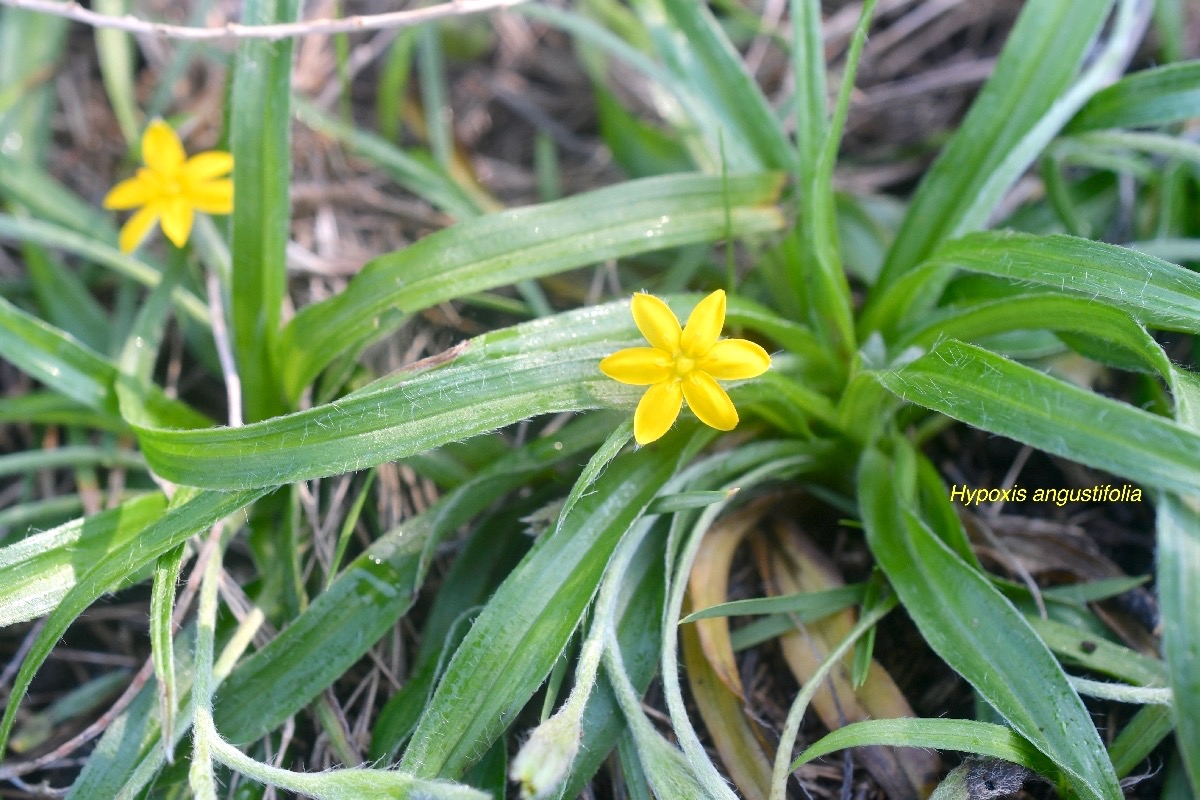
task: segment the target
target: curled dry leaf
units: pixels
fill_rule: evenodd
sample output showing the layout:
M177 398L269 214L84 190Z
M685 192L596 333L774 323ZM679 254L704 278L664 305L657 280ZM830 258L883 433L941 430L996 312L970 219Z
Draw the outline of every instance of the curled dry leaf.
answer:
M826 590L844 585L844 581L831 561L789 520L775 520L771 540L755 540L755 552L760 571L774 595ZM916 716L885 668L873 660L865 683L857 691L853 689L850 674L850 655L846 660L831 672L829 680L814 696L812 704L824 725L831 730L862 720ZM865 747L856 750L856 756L892 800L915 800L929 795L937 781L941 763L936 753L911 748ZM801 686L807 682L833 648L848 635L855 623L855 611L848 609L803 626L798 631L781 636L780 645L789 667Z
M733 651L727 617L718 617L698 621L681 627L682 653L693 698L724 764L742 796L750 800L766 800L770 791L771 765L765 754L770 748L757 725L745 713L745 695ZM765 498L717 521L705 534L689 577L689 602L692 609L705 608L726 602L733 555L741 543L773 505L774 498Z

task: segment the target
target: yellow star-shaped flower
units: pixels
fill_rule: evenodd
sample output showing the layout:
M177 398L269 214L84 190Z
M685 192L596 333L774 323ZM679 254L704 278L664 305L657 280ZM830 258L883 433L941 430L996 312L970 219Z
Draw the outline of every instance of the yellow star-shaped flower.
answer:
M230 214L233 206L233 182L225 177L233 168L233 156L227 152L207 151L188 158L174 130L162 120L156 120L147 127L141 142L142 156L145 166L139 169L134 177L118 183L104 198L103 207L117 210L138 209L121 228L118 245L123 252L131 252L137 247L156 223L160 221L164 234L179 248L185 244L191 232L195 211L213 214Z
M645 445L663 436L676 420L685 398L692 411L705 424L723 431L732 430L738 424L738 414L730 398L717 381L748 379L762 374L771 366L770 357L762 347L745 339L718 340L726 315L726 296L724 290L717 290L702 300L692 311L682 330L675 315L661 299L643 292L633 296L631 307L635 323L652 347L638 347L621 350L603 359L598 367L604 374L622 383L650 386L638 404L634 418L634 435L638 444Z

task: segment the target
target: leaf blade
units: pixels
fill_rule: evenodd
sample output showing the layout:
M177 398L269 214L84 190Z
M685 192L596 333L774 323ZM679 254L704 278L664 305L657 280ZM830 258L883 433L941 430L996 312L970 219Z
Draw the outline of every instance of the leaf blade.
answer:
M1114 800L1123 796L1110 762L1085 706L1071 687L1060 665L1017 609L982 576L964 562L904 506L897 484L904 482L890 460L872 448L864 458L859 471L859 492L864 524L872 552L927 642L1033 745L1060 768L1074 790L1085 797Z
M231 228L231 321L233 345L241 371L246 419L252 421L271 416L282 408L272 376L271 346L277 337L286 280L285 252L290 232L290 91L293 38L276 41L245 39L238 44L230 102L230 148L236 164L233 174L234 206ZM245 4L243 19L246 24L258 25L297 21L300 13L300 0L251 0Z
M1001 164L1065 91L1114 3L1109 0L1098 2L1074 2L1070 0L1037 0L1025 4L1004 48L992 76L978 96L966 118L919 185L880 276L880 289L920 262L939 242L952 235Z
M1154 487L1188 492L1200 487L1200 471L1194 455L1200 451L1200 435L1172 421L1079 388L979 348L950 339L899 370L877 374L878 381L901 398L945 414L962 422Z
M779 186L778 175L733 176L725 187L719 178L684 174L629 182L562 200L467 220L431 235L401 251L374 259L339 295L301 310L286 328L279 349L285 389L292 398L341 352L400 324L400 314L410 314L467 293L489 289L608 259L684 244L778 229L785 223L774 202ZM731 206L732 231L726 223L726 201Z
M455 777L504 730L505 720L522 707L551 669L599 585L612 552L686 454L693 437L680 432L663 439L657 446L619 456L597 481L594 492L582 497L558 534L542 539L494 594L451 661L399 765L420 777Z

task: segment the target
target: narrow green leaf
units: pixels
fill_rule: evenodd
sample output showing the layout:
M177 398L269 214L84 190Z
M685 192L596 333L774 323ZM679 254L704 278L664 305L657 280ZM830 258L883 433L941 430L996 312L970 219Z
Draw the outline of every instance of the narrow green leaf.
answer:
M944 285L952 269L962 269L1103 300L1121 309L1149 327L1188 332L1200 332L1200 276L1187 269L1155 257L1121 247L1064 235L1042 236L1008 232L971 234L942 246L928 261L899 282L875 311L881 312L875 321L888 325L903 319L915 320L935 302L940 289L930 292L931 284Z
M769 641L791 631L800 629L795 618L787 614L776 614L763 617L733 631L731 635L731 647L734 652L741 652L764 642Z
M102 797L117 800L133 800L137 793L158 774L164 762L164 746L161 740L161 718L157 712L159 687L152 677L133 699L128 708L107 726L67 796L69 800L91 800ZM187 626L175 638L173 658L178 672L178 690L182 696L190 691L192 676L192 649L194 642L194 626ZM186 714L176 716L176 728L168 740L172 750L190 726L191 721Z
M1085 706L1070 685L1060 665L1014 606L974 569L967 565L905 507L894 462L872 449L865 456L859 472L859 496L868 543L912 619L933 650L970 683L1015 729L1061 770L1075 792L1096 800L1116 800L1123 797L1111 764Z
M331 584L341 567L341 563L352 536L359 522L363 509L370 494L370 490L378 470L372 470L367 473L366 479L360 487L341 525L329 570L326 575L325 584L325 590Z
M273 373L273 345L279 334L279 324L286 284L285 250L289 238L290 210L291 137L290 88L293 39L287 38L276 41L245 39L239 42L233 73L230 106L230 146L236 163L233 174L235 203L231 229L232 281L230 288L232 338L242 381L246 421L255 421L272 416L283 408ZM243 10L243 23L253 25L292 22L300 17L300 0L249 0Z
M117 416L116 398L112 388L116 373L113 364L80 343L75 338L22 310L0 297L0 350L11 363L45 385L93 409Z
M173 615L176 586L183 562L186 546L181 544L160 557L155 563L151 595L150 624L150 635L155 677L159 693L159 710L162 728L169 731L175 728L175 711L178 706L178 690L174 657ZM164 756L169 760L173 742L163 738Z
M1156 35L1158 50L1155 57L1160 61L1169 63L1181 60L1187 48L1187 39L1188 31L1186 10L1188 7L1187 0L1160 0L1153 5L1153 28ZM1164 790L1163 798L1171 796L1169 790Z
M1103 129L1159 126L1193 119L1200 104L1200 61L1190 61L1152 68L1130 74L1093 96L1066 128L1065 132L1070 134Z
M0 726L0 755L2 755L19 706L31 683L35 673L73 620L124 576L152 562L193 535L249 504L266 493L265 488L238 492L201 492L162 516L154 523L143 529L140 536L102 555L87 571L82 573L50 615L16 676Z
M1172 709L1167 706L1153 705L1144 707L1135 714L1112 743L1109 750L1118 777L1125 778L1172 732L1174 726Z
M914 747L961 751L1001 759L1022 765L1052 779L1058 774L1055 764L1011 728L979 721L936 718L895 718L864 721L850 724L831 732L806 749L792 765L793 769L827 754L852 747L883 745L898 747Z
M0 239L32 243L78 255L149 288L156 287L163 278L160 270L130 255L120 252L116 246L96 238L95 232L81 233L55 223L0 214ZM176 288L174 296L179 311L207 328L211 323L207 306L199 297L183 288Z
M678 77L689 82L694 90L728 127L709 132L711 153L718 154L725 147L747 146L755 156L751 166L733 162L734 169L771 169L792 171L796 162L796 154L756 80L750 75L740 55L706 5L685 0L660 0L670 24L653 25L651 33L663 56ZM656 2L643 2L644 12L653 20L660 12Z
M558 201L469 220L429 236L403 250L372 260L339 295L302 309L285 329L278 353L286 391L293 398L340 354L398 326L405 316L453 298L610 259L697 242L776 230L785 223L774 202L779 189L778 175L731 176L729 181L697 175L680 175L629 182ZM726 205L730 210L732 231L726 225Z
M42 500L28 501L0 510L0 541L7 537L11 529L22 535L33 533L44 528L48 525L55 525L83 513L83 503L79 494L64 494Z
M693 162L678 138L643 119L623 106L615 94L600 83L594 83L593 88L598 126L601 137L612 153L614 161L629 177L638 178L687 171L693 168Z
M433 551L437 544L505 493L530 481L537 473L598 443L610 418L588 418L511 453L443 497L426 512L380 538L350 565L275 639L236 668L217 695L214 713L218 730L232 742L248 742L267 733L304 706L354 664L408 610L422 584L426 565L424 555Z
M163 495L155 493L127 501L115 508L72 521L51 530L31 536L0 550L0 627L39 617L53 610L81 576L100 559L133 541L143 529L162 514L166 504Z
M790 0L793 37L792 50L792 65L796 88L796 148L798 152L798 171L805 194L814 185L828 131L828 127L825 46L822 32L820 4L818 0Z
M983 569L976 555L958 510L946 489L943 479L932 462L921 453L917 453L916 463L917 475L917 496L922 517L930 528L967 564L981 573Z
M422 25L418 30L416 46L418 66L418 80L427 137L436 162L446 169L451 166L453 147L453 133L451 129L451 110L449 105L445 63L442 45L442 27L436 24Z
M148 413L133 419L145 457L159 475L180 484L218 488L270 485L366 468L546 413L610 407L632 410L643 390L614 382L598 372L598 361L638 335L626 300L567 313L486 334L434 359L444 365L420 371L420 364L380 380L330 404L234 429L182 430L156 426ZM678 313L696 303L696 296L668 297ZM729 321L753 325L754 319L738 319L734 303L729 304Z
M67 722L77 723L116 697L129 681L130 673L128 669L118 669L87 680L52 702L49 706L29 716L18 726L11 739L12 750L19 752L27 752L41 748L55 733L54 728Z
M1162 349L1146 331L1123 310L1087 299L1048 292L1044 293L1011 296L995 301L954 307L925 316L920 323L901 335L893 349L898 352L909 346L929 347L944 339L973 340L1015 330L1048 330L1088 335L1133 354L1139 366L1155 370L1165 378L1170 378L1171 363Z
M679 431L664 438L656 446L620 456L598 480L594 492L582 498L561 531L541 540L494 594L452 660L399 766L421 777L456 777L496 739L509 720L528 700L556 662L598 586L612 552L686 454L694 438Z
M617 640L621 650L624 670L635 691L643 694L657 670L661 645L659 621L665 588L662 564L665 537L652 531L642 542L624 573L615 611ZM601 767L621 736L628 728L608 676L602 671L584 710L583 735L570 778L561 790L559 800L578 797L585 785Z
M687 491L663 495L656 499L650 506L650 512L657 514L669 514L681 511L702 508L728 500L736 493L737 489L711 491Z
M0 423L20 422L37 425L63 425L119 432L127 432L127 427L122 419L115 414L104 414L87 405L62 394L48 390L36 390L20 396L0 398Z
M1167 492L1159 499L1157 522L1157 582L1163 625L1163 649L1174 697L1171 709L1179 752L1194 795L1200 796L1200 668L1200 616L1195 612L1200 603L1200 499L1200 493L1193 489L1186 493ZM1176 383L1178 393L1176 414L1179 421L1193 431L1200 427L1200 381L1192 373L1181 373Z
M94 33L98 58L106 94L127 144L134 145L139 139L139 125L135 99L133 67L134 53L132 36L126 32L110 28L97 27ZM129 13L128 0L98 0L91 6L97 13L119 17Z
M376 116L381 135L388 142L399 142L403 118L405 101L408 95L407 88L412 65L412 55L417 32L416 28L403 29L390 45L381 72L376 93Z
M92 239L115 249L117 242L117 230L109 214L92 203L87 202L60 183L34 163L12 156L0 153L0 193L11 202L21 207L37 220Z
M548 535L557 535L581 496L590 489L600 475L626 446L632 437L633 425L632 418L627 418L613 430L601 445L589 459L581 474L564 500L554 527Z
M798 227L806 248L806 257L793 264L794 282L804 287L800 296L806 296L814 327L835 352L847 361L856 348L851 294L837 239L837 224L832 179L856 74L875 6L875 0L867 0L863 5L847 54L845 68L834 111L827 126L823 120L815 125L809 122L810 132L824 134L816 152L810 152L814 143L800 143L809 151L804 160L815 159L801 168L801 219ZM805 35L803 40L812 51L808 56L810 67L821 68L810 62L824 57L823 39L819 23L819 3L806 3L806 22L816 25L816 30ZM824 93L806 97L809 113L823 113ZM825 81L798 75L809 92L823 91Z
M1088 603L1112 598L1135 589L1147 583L1151 576L1147 575L1109 578L1079 583L1047 587L1041 590L1044 596L1082 605Z
M5 6L0 12L0 92L3 98L0 104L0 141L6 142L6 149L18 149L20 158L30 164L38 163L44 156L50 137L29 135L34 132L47 131L57 101L53 89L54 69L61 57L68 27L67 19ZM0 161L0 176L5 172ZM8 138L15 132L19 138Z
M421 641L408 681L386 701L372 729L369 759L391 762L416 726L445 664L466 635L473 617L533 544L527 527L521 518L529 507L517 501L496 513L480 519L440 585L422 629ZM536 493L531 497L536 501L544 500L545 494Z
M1196 491L1200 484L1200 469L1195 456L1200 450L1200 435L1184 426L1129 405L1089 392L974 346L951 340L940 344L925 355L897 370L876 374L880 383L902 398L988 431L1150 486L1183 491Z
M182 484L226 488L249 485L274 485L320 475L333 475L369 467L545 413L583 410L605 406L632 406L638 394L600 376L595 364L613 348L595 344L549 354L540 353L485 360L429 371L389 387L352 395L328 406L234 429L176 430L138 426L139 442L158 475Z
M26 269L44 319L80 339L85 344L100 353L108 352L111 324L105 311L91 294L83 280L57 258L41 247L26 243L21 247Z
M136 470L145 468L144 461L136 451L119 449L114 446L69 445L64 447L42 450L28 450L0 456L0 476L29 472L45 469L57 469L67 467L87 467L94 466L117 467Z
M971 217L982 223L991 209L978 207L986 188L1016 148L1067 89L1113 7L1113 0L1032 0L1024 5L991 77L972 105L970 112L920 184L881 273L877 287L883 289L925 258L942 241L957 234ZM1004 178L1015 180L1039 153L1028 152L1020 163L1012 164Z
M857 583L827 590L780 596L731 601L694 612L680 620L681 624L709 618L743 615L793 614L800 623L816 620L853 606L862 601L866 583Z
M1088 632L1052 619L1044 619L1035 614L1026 614L1026 619L1047 645L1066 663L1081 666L1091 671L1110 676L1135 685L1157 687L1166 686L1168 678L1166 666L1160 661L1093 635Z

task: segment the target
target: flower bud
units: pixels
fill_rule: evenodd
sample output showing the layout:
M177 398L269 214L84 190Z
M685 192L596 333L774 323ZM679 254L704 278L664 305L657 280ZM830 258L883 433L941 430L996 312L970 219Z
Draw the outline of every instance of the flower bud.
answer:
M541 800L552 795L566 778L578 752L582 731L579 717L569 702L556 714L537 727L526 741L512 762L510 769L510 778L519 784L522 800Z

